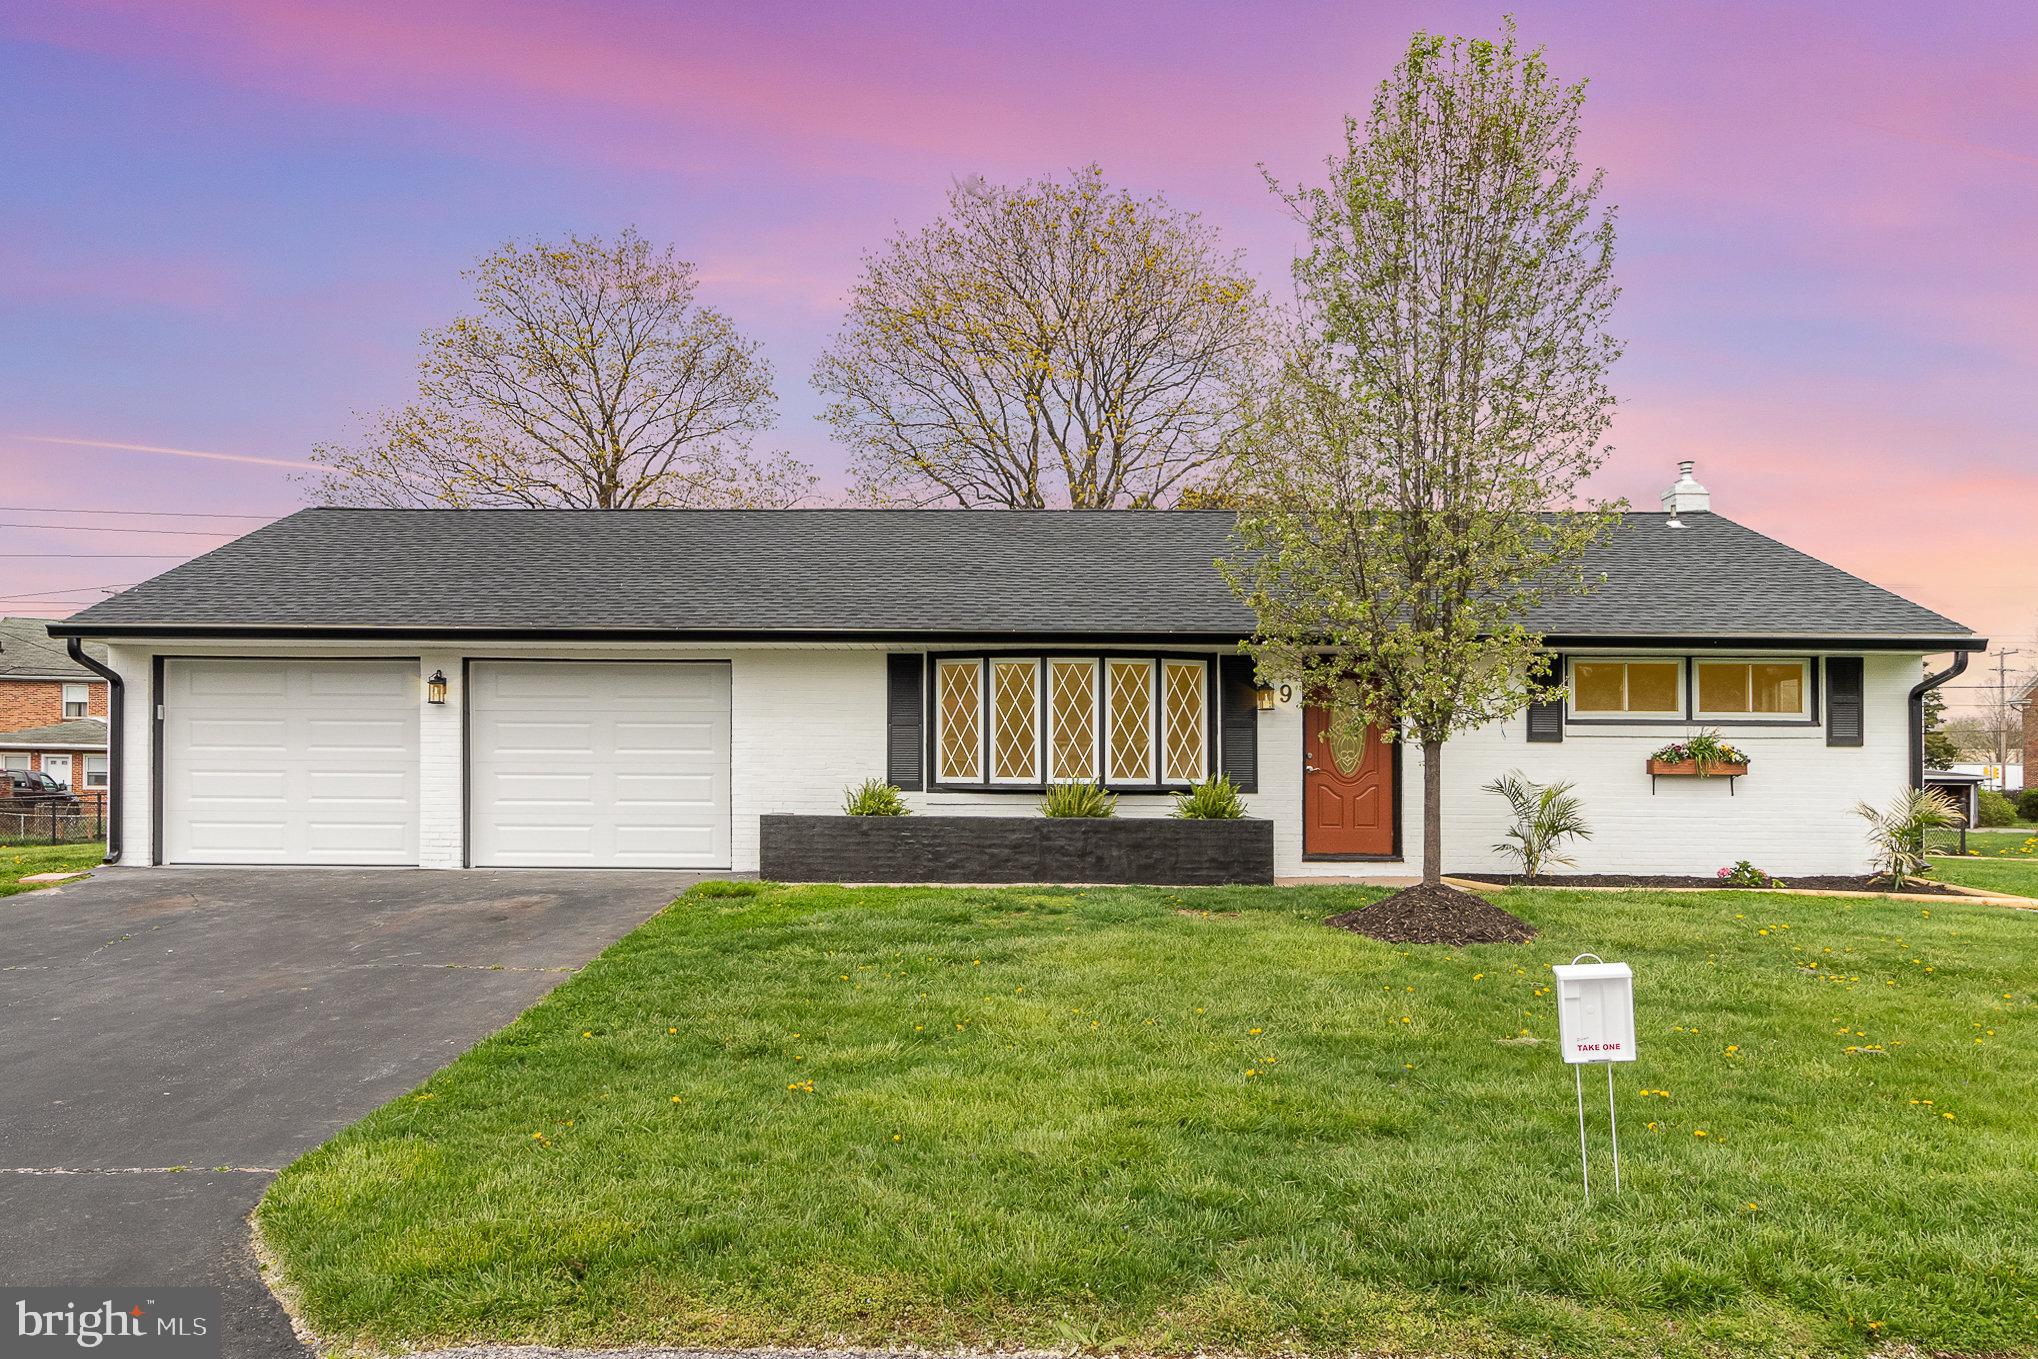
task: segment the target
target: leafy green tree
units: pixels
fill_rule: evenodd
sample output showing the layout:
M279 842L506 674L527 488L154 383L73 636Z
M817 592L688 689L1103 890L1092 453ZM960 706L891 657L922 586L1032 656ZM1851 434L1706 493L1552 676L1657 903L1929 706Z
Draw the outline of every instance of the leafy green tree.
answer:
M1601 175L1583 172L1574 153L1585 89L1556 81L1538 51L1520 51L1511 21L1499 42L1416 35L1361 126L1352 119L1325 184L1282 191L1310 242L1293 269L1302 310L1298 335L1278 380L1255 401L1256 422L1232 481L1243 501L1236 554L1219 565L1258 620L1248 648L1264 681L1292 683L1349 731L1365 726L1419 743L1424 757L1423 878L1434 885L1443 868L1441 794L1444 742L1455 733L1506 717L1550 690L1541 639L1525 619L1551 591L1590 589L1580 557L1612 530L1619 506L1585 500L1582 483L1601 465L1613 399L1605 378L1621 347L1601 329L1615 298L1613 209L1600 204Z
M1926 767L1935 770L1949 770L1960 760L1960 746L1954 735L1947 728L1945 714L1945 699L1938 690L1930 690L1923 696L1923 703L1925 723L1924 756Z
M783 454L752 455L751 443L776 417L770 365L724 314L697 303L693 266L628 229L612 243L597 238L503 246L469 270L478 309L424 335L417 394L408 405L371 416L359 441L317 445L307 489L316 503L381 506L640 508L676 506L785 506L809 495L815 479L805 465Z
M1111 189L1091 165L1064 182L1046 179L1005 187L970 178L952 188L946 212L920 231L901 233L867 258L844 324L815 368L813 383L830 401L824 416L852 455L852 496L868 504L1079 508L1168 506L1187 488L1204 489L1232 455L1244 376L1265 357L1265 302L1237 253L1224 250L1213 228L1162 200Z

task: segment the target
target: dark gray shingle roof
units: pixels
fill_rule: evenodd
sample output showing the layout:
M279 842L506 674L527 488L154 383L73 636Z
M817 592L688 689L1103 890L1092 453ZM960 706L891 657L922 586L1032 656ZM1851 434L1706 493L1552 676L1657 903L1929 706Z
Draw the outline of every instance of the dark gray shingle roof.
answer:
M65 643L50 636L47 631L48 619L8 617L0 619L0 678L13 677L57 678L104 682L98 675L74 662L67 653ZM105 660L104 646L88 645L85 650L97 659Z
M1229 513L1153 511L434 511L302 510L57 624L87 634L162 628L392 629L412 634L476 630L852 634L1242 635L1252 623L1211 564L1229 549ZM1685 514L1685 529L1668 528L1662 513L1635 513L1589 564L1610 582L1591 597L1553 597L1531 622L1550 635L1968 637L1962 625L1714 514Z
M84 718L68 720L42 726L0 733L0 747L27 745L50 745L79 747L104 747L107 742L107 725L104 719Z

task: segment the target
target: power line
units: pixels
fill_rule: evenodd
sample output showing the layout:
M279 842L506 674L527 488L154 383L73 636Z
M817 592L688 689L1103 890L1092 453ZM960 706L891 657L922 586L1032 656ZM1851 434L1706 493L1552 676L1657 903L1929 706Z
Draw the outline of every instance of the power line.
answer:
M135 510L0 505L0 512L28 512L69 513L158 517L203 517L244 519L269 521L283 517L287 512L269 515L217 512L142 511Z
M212 531L161 529L146 526L120 527L29 523L10 521L0 521L0 528L14 528L53 531L82 531L106 533L175 535L186 536L231 537L239 536L239 531L218 530Z
M12 599L22 599L44 597L56 595L97 591L117 591L133 588L134 582L107 586L81 587L68 587L36 592L25 592L5 597Z

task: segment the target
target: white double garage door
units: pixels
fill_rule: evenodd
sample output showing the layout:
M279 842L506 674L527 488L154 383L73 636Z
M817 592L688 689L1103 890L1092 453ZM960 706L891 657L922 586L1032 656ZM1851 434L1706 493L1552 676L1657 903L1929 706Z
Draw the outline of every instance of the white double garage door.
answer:
M475 866L642 867L727 867L730 862L730 669L726 662L472 661L466 666L462 760L427 763L419 723L450 723L433 744L444 749L463 713L423 709L419 662L412 660L270 659L168 659L163 663L161 858L175 864L417 865L427 793L465 824L465 861Z

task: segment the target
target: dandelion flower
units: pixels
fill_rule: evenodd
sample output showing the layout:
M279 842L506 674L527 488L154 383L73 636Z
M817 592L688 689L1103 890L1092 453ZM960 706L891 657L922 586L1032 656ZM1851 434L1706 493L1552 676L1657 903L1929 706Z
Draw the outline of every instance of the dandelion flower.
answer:
M1709 1136L1708 1131L1703 1129L1694 1130L1693 1136L1699 1138L1705 1138Z
M674 1104L678 1104L682 1102L682 1097L675 1095L671 1097L670 1102Z

